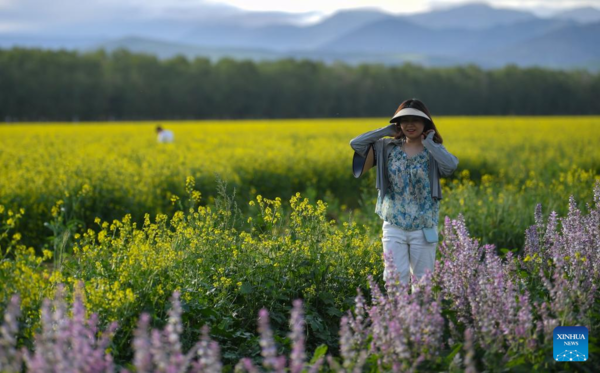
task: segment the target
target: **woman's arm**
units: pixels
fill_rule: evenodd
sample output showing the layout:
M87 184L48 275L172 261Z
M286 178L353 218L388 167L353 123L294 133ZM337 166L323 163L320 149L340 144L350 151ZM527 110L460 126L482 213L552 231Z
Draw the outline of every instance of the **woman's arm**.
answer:
M388 136L395 136L397 132L396 131L396 126L393 124L389 124L391 125L385 127L374 130L360 135L350 141L350 146L359 154L365 158L369 147L372 144L383 137Z
M422 142L425 148L426 147L438 164L441 176L449 176L455 171L457 167L459 162L457 157L449 153L442 144L435 143L433 140L433 135L436 133L432 130Z

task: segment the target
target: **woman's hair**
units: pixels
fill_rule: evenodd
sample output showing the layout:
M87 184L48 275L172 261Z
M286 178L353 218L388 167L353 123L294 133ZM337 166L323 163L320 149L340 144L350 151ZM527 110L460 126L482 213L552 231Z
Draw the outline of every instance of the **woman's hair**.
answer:
M395 115L401 110L405 108L413 108L421 111L431 118L431 114L423 102L417 99L409 99L402 102L394 114ZM437 143L442 144L443 140L441 135L432 120L429 120L425 118L422 118L425 124L423 132L432 129L436 132L433 137L433 141ZM399 139L405 138L405 134L401 134L394 138ZM396 118L393 122L399 122L400 118Z

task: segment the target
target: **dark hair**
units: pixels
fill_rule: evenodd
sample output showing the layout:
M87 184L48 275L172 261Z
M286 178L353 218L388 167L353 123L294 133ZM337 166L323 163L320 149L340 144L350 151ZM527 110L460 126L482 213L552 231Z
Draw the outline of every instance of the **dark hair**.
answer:
M405 108L413 108L421 111L431 118L431 114L423 102L414 98L406 100L400 104L398 108L394 114L395 115L401 110ZM436 132L433 137L433 141L437 143L442 144L443 140L441 135L435 125L433 120L429 120L425 118L422 118L425 123L424 132L428 130L432 129ZM405 138L405 134L401 134L394 138L399 139ZM393 122L395 123L399 123L400 118L396 118Z
M158 133L163 131L163 129L160 125L156 127L156 132Z

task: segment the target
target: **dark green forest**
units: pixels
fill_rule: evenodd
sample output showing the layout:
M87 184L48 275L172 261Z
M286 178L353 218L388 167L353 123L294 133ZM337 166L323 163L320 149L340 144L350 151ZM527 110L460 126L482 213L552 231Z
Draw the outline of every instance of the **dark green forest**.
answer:
M375 117L391 115L402 100L409 98L419 98L432 108L434 115L577 115L600 114L600 73L592 73L584 70L566 71L510 66L494 70L485 70L473 65L447 68L429 68L408 64L402 66L329 64L314 61L288 59L268 62L238 61L226 58L213 63L207 58L187 59L183 57L161 60L153 56L118 50L112 53L98 51L89 53L15 48L0 51L0 121L78 121L101 120L299 118L356 117Z

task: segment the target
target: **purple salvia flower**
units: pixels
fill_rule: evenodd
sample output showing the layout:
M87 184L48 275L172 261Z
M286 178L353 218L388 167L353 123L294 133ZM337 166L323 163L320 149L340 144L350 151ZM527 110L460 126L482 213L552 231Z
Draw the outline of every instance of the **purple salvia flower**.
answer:
M209 327L205 324L202 328L202 336L201 341L187 354L191 357L194 352L198 355L198 361L194 363L194 371L210 373L217 373L222 371L222 366L220 354L220 349L219 344L209 338Z
M168 322L163 330L152 330L149 335L148 330L150 317L146 314L142 314L135 332L134 345L135 352L134 361L136 372L161 372L172 373L189 371L196 372L205 372L216 373L222 370L220 351L218 344L210 339L208 326L206 324L202 329L202 336L200 341L184 355L181 350L180 336L183 330L181 319L182 312L178 292L174 292L171 299L172 306L168 313L169 317Z
M209 348L210 354L208 354L209 358L205 367L204 371L208 373L220 373L222 370L221 356L220 352L220 348L219 344L215 341L211 341Z
M558 223L559 219L558 218L558 214L553 210L548 217L548 221L546 225L546 230L544 236L544 245L546 249L550 251L550 254L554 254L552 248L559 244L559 236L557 232Z
M275 360L275 372L285 373L286 364L286 360L287 360L285 356L278 356Z
M413 293L408 292L408 285L388 279L386 283L386 295L382 294L375 282L369 276L369 281L374 305L368 309L368 327L363 329L364 340L371 334L372 340L368 351L378 356L378 365L381 370L392 370L396 368L402 370L413 370L423 359L432 358L436 356L442 343L444 320L441 315L441 307L438 299L434 298L432 288L433 284L432 274L429 270L424 276L419 279L413 278ZM345 323L351 318L344 318L342 342L354 340L349 334L356 331L345 327ZM344 355L361 358L360 351L364 351L361 346L354 346L355 352L345 351ZM350 345L346 342L344 346ZM349 365L343 367L348 369Z
M394 285L400 281L400 275L396 266L393 260L393 255L390 253L383 253L384 265L384 278L386 290L388 294L391 292L398 290Z
M541 250L540 245L537 226L534 225L527 229L525 235L525 239L524 252L525 256L529 256L532 257Z
M152 355L155 368L155 371L162 372L167 372L169 365L169 360L168 355L163 346L162 333L158 330L151 330L151 347L150 351Z
M346 373L346 371L332 356L328 354L327 357L326 356L330 368L335 372L342 373Z
M261 354L263 357L263 365L265 369L269 369L277 371L278 365L277 352L271 328L269 322L269 314L267 310L263 308L259 312L258 328L261 336L260 341L261 350Z
M35 336L35 352L32 356L29 351L23 348L23 354L26 365L31 371L44 372L44 365L45 361L51 359L53 355L49 348L53 345L53 332L51 326L52 325L51 303L49 299L44 299L42 302L41 312L42 328L42 333Z
M544 228L543 223L542 209L542 205L539 203L537 203L535 208L534 217L535 224L539 229L543 229Z
M367 277L371 290L371 295L373 306L379 306L385 304L385 298L383 294L375 282L372 276L373 275L368 275Z
M476 373L475 363L473 359L475 357L473 333L472 329L468 328L465 331L464 335L465 345L464 343L465 355L465 373Z
M259 370L257 369L249 358L243 358L241 361L243 365L244 368L250 373L259 373Z
M324 359L323 357L320 357L310 368L308 372L309 373L317 373L323 365Z
M300 373L304 368L306 356L305 351L304 322L302 306L302 300L298 299L293 302L293 307L290 322L291 333L289 335L292 342L292 349L290 359L290 373Z
M339 334L340 336L339 342L340 348L340 353L342 360L342 366L347 370L351 368L353 364L354 360L356 354L353 342L353 336L349 326L348 317L344 316L341 318Z
M594 197L593 197L596 208L596 209L600 210L600 181L596 180L595 185L593 191Z
M4 314L4 321L0 330L0 372L21 372L22 364L22 352L16 349L17 341L16 336L18 332L18 319L20 316L20 299L18 295L13 295Z
M179 337L183 330L181 319L181 315L182 311L179 299L179 292L175 291L172 296L171 301L171 307L168 313L168 322L164 330L164 335L166 347L169 355L169 366L173 367L177 370L181 369L184 361L184 357L181 350L181 345Z
M105 351L116 329L116 323L112 323L98 342L96 338L97 326L97 316L93 314L89 320L86 320L81 291L76 291L72 308L73 314L71 318L67 318L66 306L63 300L64 289L62 285L58 287L54 301L54 312L51 311L49 299L44 300L42 307L42 334L36 337L34 345L35 352L33 356L25 350L25 361L29 372L48 372L52 371L97 373L114 371L113 359Z
M591 209L588 215L584 216L578 208L572 195L569 199L569 210L566 217L558 219L554 211L549 218L544 239L547 248L540 257L539 279L550 295L551 302L548 317L553 317L559 319L561 324L569 324L575 322L579 324L590 323L588 312L595 302L597 284L600 279L600 249L600 221L598 209ZM557 228L560 219L561 229Z
M150 373L153 367L152 360L150 337L148 330L150 319L150 314L144 313L139 317L138 325L134 333L133 348L134 346L134 365L137 373Z
M78 340L83 339L82 343L74 343L71 347L72 364L71 368L75 371L81 372L85 371L89 363L86 358L90 357L92 348L90 344L94 344L94 335L90 335L86 333L85 316L85 310L81 298L81 293L79 293L74 295L75 300L73 305L70 329L70 337L74 340Z
M399 323L395 320L391 320L388 325L390 337L391 342L389 347L384 345L380 346L380 350L384 355L384 362L387 363L399 361L411 358L411 355L408 346L408 337ZM393 350L393 356L386 356L389 349Z
M365 330L367 326L366 314L365 305L365 301L360 288L357 288L357 295L355 298L355 306L354 313L357 317L353 317L352 312L348 312L348 317L347 315L348 322L353 333L353 345L361 349L367 337L365 334Z
M359 355L357 361L354 366L353 373L361 373L364 365L365 364L368 357L368 351L366 350L360 350Z
M70 335L67 314L66 305L63 300L65 291L62 283L57 290L57 294L53 302L55 311L52 314L52 324L50 327L53 331L54 342L53 353L49 366L54 366L57 370L66 372L68 369L68 365L67 352L69 348L68 344Z

